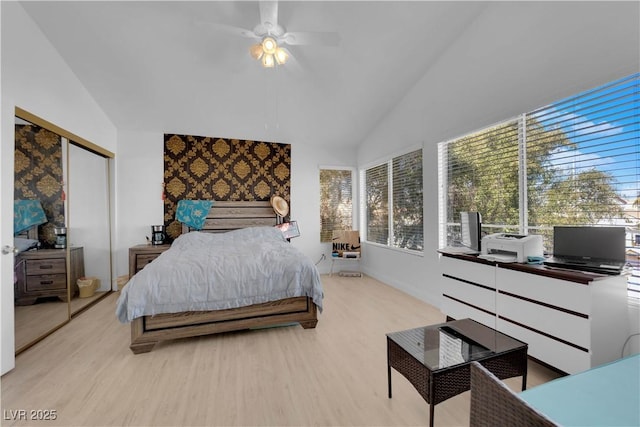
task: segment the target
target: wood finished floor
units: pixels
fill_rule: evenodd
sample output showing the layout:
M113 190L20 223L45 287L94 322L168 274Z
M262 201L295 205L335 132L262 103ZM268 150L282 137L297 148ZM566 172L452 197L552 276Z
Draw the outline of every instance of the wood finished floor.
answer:
M444 321L444 316L438 309L373 279L323 276L325 299L317 328L308 330L293 326L178 340L158 344L151 353L134 355L129 351L130 328L115 319L116 293L106 298L39 343L18 356L15 369L1 377L3 426L46 425L79 426L400 426L429 425L429 407L403 376L392 371L393 399L387 398L386 351L385 333ZM468 426L469 408L469 391L435 406L435 426ZM56 410L56 421L12 420L11 414L18 410ZM534 362L529 361L528 388L556 378L557 374ZM521 378L506 380L514 390L519 390Z
M19 353L24 347L28 347L34 341L48 333L68 321L70 311L71 315L75 315L80 311L97 300L103 297L107 292L96 292L93 296L85 298L73 297L69 308L68 303L57 299L44 300L32 305L20 306L15 306L14 310L15 332L15 348Z

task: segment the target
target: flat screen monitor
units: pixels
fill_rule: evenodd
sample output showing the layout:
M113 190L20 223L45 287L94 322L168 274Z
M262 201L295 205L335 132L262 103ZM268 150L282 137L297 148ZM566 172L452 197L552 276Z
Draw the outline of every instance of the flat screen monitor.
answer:
M481 215L477 212L460 212L461 222L461 241L462 245L478 252L481 250Z
M554 257L565 257L585 259L624 261L626 257L625 240L625 228L612 226L554 226L554 234L553 253Z

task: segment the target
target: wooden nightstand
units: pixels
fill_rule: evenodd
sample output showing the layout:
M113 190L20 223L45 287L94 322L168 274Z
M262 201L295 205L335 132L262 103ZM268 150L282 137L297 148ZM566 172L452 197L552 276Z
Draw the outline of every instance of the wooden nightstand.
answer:
M70 272L67 271L67 249L45 249L23 252L16 256L15 263L16 267L15 300L16 305L30 305L35 303L38 298L51 297L57 297L64 301L68 301L67 284L67 272L69 274L72 297L78 293L77 278L84 276L84 260L82 247L71 247L69 252L70 256Z
M163 245L139 245L129 248L129 278L130 278L165 251L171 247L168 243Z

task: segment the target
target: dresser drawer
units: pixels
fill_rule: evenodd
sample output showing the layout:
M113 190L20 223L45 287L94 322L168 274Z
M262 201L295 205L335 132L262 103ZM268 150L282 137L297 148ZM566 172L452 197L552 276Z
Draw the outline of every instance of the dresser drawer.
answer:
M26 291L29 292L51 290L65 290L67 283L66 278L66 274L43 274L36 276L28 276L26 279Z
M26 276L48 274L46 275L62 274L66 274L66 260L63 258L57 258L59 259L51 258L53 259L28 260L26 264Z
M495 289L495 266L471 262L467 262L444 256L440 257L440 269L443 277L448 277L455 280L483 286L488 288Z

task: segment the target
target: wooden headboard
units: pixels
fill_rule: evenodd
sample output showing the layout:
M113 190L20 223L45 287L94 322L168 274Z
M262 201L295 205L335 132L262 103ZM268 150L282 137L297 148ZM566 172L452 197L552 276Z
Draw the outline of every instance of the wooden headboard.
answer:
M28 239L38 240L39 239L38 232L38 226L36 225L37 226L33 226L26 230L24 230L19 233L14 236Z
M203 228L198 231L217 233L255 226L274 226L277 222L275 213L269 201L214 201L212 206L206 218ZM182 229L183 234L193 230L193 229L183 224Z

